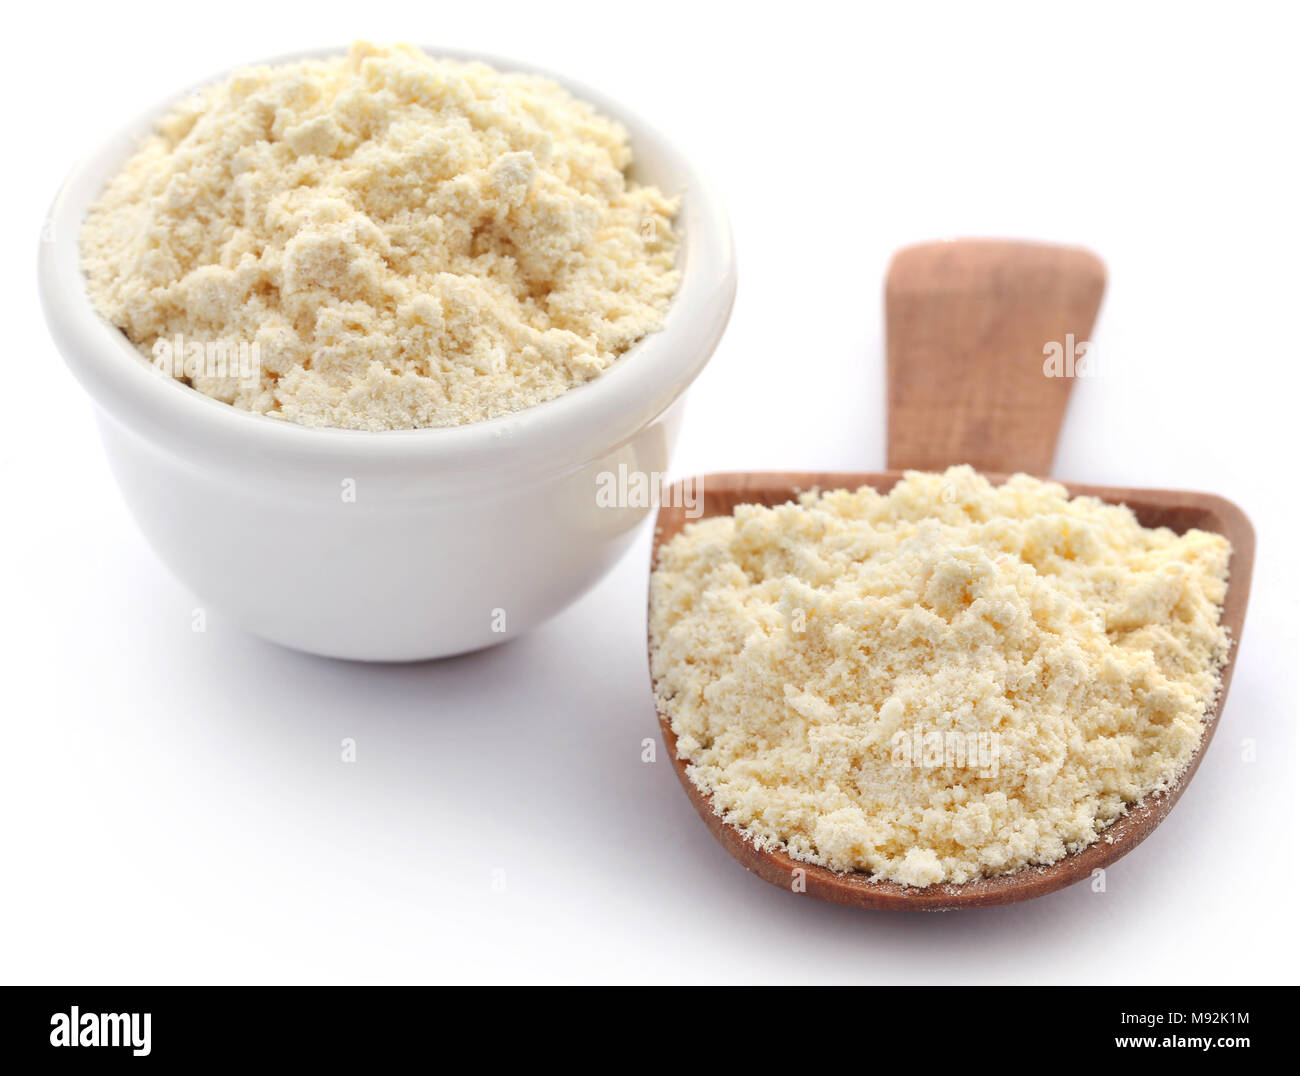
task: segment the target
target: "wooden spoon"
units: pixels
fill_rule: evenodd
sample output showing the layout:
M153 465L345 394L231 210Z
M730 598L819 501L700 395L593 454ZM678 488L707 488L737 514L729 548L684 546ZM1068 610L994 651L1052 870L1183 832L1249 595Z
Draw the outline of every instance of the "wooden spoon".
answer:
M807 489L855 489L867 484L885 494L907 469L940 470L953 463L970 463L994 481L1017 471L1042 474L1049 472L1073 377L1046 377L1043 364L1056 357L1050 343L1060 344L1062 362L1084 355L1105 285L1105 266L1087 250L1042 244L988 240L965 240L909 246L894 256L885 287L889 391L888 471L867 473L731 473L686 479L697 500L686 498L681 487L666 492L664 505L703 505L703 517L727 515L741 503L781 505ZM875 909L938 910L1011 903L1047 894L1088 877L1136 847L1170 811L1196 771L1217 726L1229 686L1246 611L1254 554L1254 533L1248 518L1234 503L1212 494L1063 483L1072 496L1087 495L1130 507L1144 526L1216 531L1231 541L1230 579L1221 618L1234 643L1201 744L1175 787L1144 799L1106 829L1098 842L1053 864L961 884L915 888L795 861L783 852L759 851L712 810L711 802L690 782L667 716L660 714L661 734L682 786L711 832L740 863L770 883L831 902ZM690 522L685 507L662 507L657 518L652 557Z

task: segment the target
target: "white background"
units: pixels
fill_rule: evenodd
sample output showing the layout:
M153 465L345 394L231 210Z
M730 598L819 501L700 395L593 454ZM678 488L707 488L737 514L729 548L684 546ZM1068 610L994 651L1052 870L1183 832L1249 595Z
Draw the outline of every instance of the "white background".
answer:
M0 453L3 676L0 800L0 979L20 981L212 981L579 980L1079 982L1295 980L1296 933L1287 875L1296 853L1296 302L1295 33L1267 9L1234 4L1213 20L1181 6L1034 5L1025 7L702 3L273 4L224 0L207 11L171 4L23 5L6 48L3 284L7 310ZM1010 235L1086 243L1110 263L1110 289L1094 339L1107 375L1076 385L1056 474L1101 483L1199 488L1230 495L1252 516L1260 542L1250 614L1224 722L1193 785L1155 836L1111 869L1104 895L1082 886L1025 905L943 916L874 915L794 897L745 874L705 832L664 760L642 764L641 739L658 735L645 671L643 606L649 534L593 593L531 637L470 657L408 667L355 666L288 653L242 634L213 612L205 634L190 631L195 599L164 572L125 514L96 442L89 404L47 341L31 272L43 211L73 160L151 102L234 63L363 36L513 54L601 87L680 140L713 175L731 208L742 278L730 332L693 391L674 470L875 468L883 465L882 270L897 245L939 235ZM341 738L357 739L357 763L339 762Z

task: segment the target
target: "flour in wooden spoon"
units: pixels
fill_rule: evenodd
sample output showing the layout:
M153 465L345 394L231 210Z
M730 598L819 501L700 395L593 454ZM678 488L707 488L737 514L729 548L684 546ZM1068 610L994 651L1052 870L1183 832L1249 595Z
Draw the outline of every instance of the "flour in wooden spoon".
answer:
M798 860L917 886L969 880L1055 862L1095 841L1129 806L1175 782L1197 750L1230 642L1219 623L1230 545L1219 534L1143 529L1128 509L1066 494L1064 488L1019 474L998 488L964 466L939 474L911 472L885 497L870 488L807 495L784 507L738 506L732 515L693 522L662 549L651 585L652 668L660 710L669 718L690 778L721 815L761 848L782 848Z

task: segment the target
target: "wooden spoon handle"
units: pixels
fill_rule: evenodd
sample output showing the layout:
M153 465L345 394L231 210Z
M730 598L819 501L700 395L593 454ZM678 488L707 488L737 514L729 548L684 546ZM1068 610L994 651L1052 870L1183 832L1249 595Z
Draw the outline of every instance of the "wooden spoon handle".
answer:
M888 468L938 470L962 462L987 472L1049 474L1074 375L1074 364L1084 355L1105 287L1106 269L1100 259L1085 249L1037 243L993 240L956 240L915 245L899 251L890 263L885 288L888 381Z

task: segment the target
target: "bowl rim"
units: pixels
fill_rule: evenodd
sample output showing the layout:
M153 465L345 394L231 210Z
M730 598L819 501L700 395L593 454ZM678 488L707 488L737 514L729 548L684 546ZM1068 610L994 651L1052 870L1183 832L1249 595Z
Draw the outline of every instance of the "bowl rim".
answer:
M526 472L585 464L631 438L669 408L704 367L723 335L737 288L734 250L726 212L716 191L682 151L634 113L587 85L531 63L474 50L418 46L435 59L485 63L502 71L546 76L623 126L642 169L666 171L674 180L666 194L682 197L677 220L680 280L660 330L640 339L600 375L544 403L496 418L458 426L379 431L309 427L232 407L153 370L122 332L93 310L80 263L80 233L85 211L167 108L194 91L245 68L346 55L348 46L299 51L233 65L166 97L105 140L73 168L53 201L42 235L38 261L38 288L49 331L72 372L103 411L149 440L181 456L227 462L370 465L390 472Z

